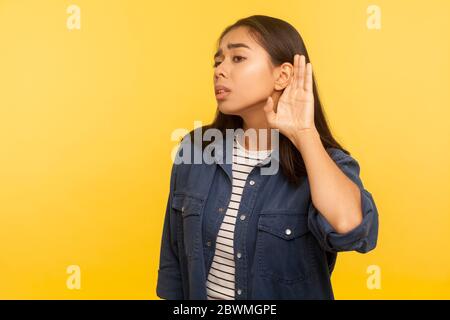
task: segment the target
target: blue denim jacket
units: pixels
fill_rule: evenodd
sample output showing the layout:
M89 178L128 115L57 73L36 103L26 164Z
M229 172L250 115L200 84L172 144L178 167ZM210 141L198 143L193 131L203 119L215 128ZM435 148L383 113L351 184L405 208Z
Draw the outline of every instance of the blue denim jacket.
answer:
M278 159L274 157L257 165L249 174L242 196L234 233L235 271L235 300L266 299L334 299L330 278L336 260L337 252L346 251L368 252L376 247L378 231L378 212L372 196L364 187L359 176L360 169L356 160L339 149L328 147L327 152L343 172L360 187L363 216L363 220L359 226L344 234L337 233L312 203L307 176L296 188L290 184L280 170L274 175L262 175L260 170ZM170 189L164 221L156 292L159 297L166 299L206 299L206 280L214 255L215 241L231 195L232 185L232 164L225 161L227 148L224 138L222 151L217 152L213 163L173 164L170 181ZM201 152L201 145L188 141L193 152ZM177 158L183 154L182 147L186 140L186 136L177 152ZM244 219L238 217L245 214Z

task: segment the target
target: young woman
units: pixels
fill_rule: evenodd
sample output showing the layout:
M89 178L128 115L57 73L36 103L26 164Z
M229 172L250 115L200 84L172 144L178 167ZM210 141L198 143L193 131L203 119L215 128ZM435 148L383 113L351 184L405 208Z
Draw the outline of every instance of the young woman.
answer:
M212 129L224 134L223 146L233 146L214 153L214 161L207 163L179 163L172 166L170 189L162 237L157 287L157 296L168 299L334 299L330 278L339 251L367 252L376 247L378 229L378 212L371 194L365 189L359 176L360 169L358 163L333 137L327 124L318 95L309 57L301 36L289 23L272 17L257 15L242 19L225 29L218 41L218 50L214 58L214 82L218 107L215 120L209 125L193 130L185 137L177 155L206 151L211 143L192 143L196 136ZM281 169L272 174L262 174L262 170L275 164ZM245 135L248 130L259 132L270 130L270 135ZM230 138L226 131L237 128L237 133ZM280 133L279 139L273 140L273 131ZM232 161L223 161L231 155Z

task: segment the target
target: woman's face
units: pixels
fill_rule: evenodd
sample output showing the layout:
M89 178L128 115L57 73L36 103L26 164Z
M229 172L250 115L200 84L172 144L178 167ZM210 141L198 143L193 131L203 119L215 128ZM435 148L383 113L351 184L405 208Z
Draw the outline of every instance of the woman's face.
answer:
M227 114L240 115L255 106L264 106L267 99L273 92L275 84L276 75L268 53L249 35L246 27L239 27L230 31L222 38L216 55L214 58L214 81L216 97L219 109L222 113ZM229 88L230 92L223 94L217 93L216 88L219 84Z

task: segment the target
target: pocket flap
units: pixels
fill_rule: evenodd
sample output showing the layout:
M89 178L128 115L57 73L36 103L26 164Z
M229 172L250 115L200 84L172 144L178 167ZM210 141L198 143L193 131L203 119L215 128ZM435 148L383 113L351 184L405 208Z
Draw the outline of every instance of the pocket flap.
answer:
M265 214L259 216L258 229L264 231L268 232L276 236L286 240L295 239L293 238L299 237L305 234L309 231L307 224L307 215L297 214Z
M180 211L183 217L191 215L198 215L200 214L200 210L202 206L202 200L188 195L187 194L183 194L179 193L181 194L174 194L172 200L172 208L178 211Z

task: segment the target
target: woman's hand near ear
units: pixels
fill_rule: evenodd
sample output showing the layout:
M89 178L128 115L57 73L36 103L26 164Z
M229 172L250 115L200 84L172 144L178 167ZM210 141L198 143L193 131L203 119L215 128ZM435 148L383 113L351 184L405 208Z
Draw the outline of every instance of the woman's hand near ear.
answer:
M264 108L269 126L276 128L284 135L289 138L300 152L304 161L311 190L311 198L313 204L337 233L344 234L353 230L362 223L363 219L361 204L361 192L359 186L349 178L330 156L324 147L314 123L314 103L312 73L312 67L310 63L305 65L305 56L294 55L294 70L292 80L285 89L278 102L277 112L274 111L273 101L270 96Z
M312 68L311 62L305 65L305 56L296 54L294 57L294 63L293 74L289 84L284 90L278 101L277 108L275 113L273 98L269 97L264 109L268 123L271 128L277 128L284 135L288 138L293 141L297 134L303 131L312 131L316 130L314 122L314 98L313 91Z

